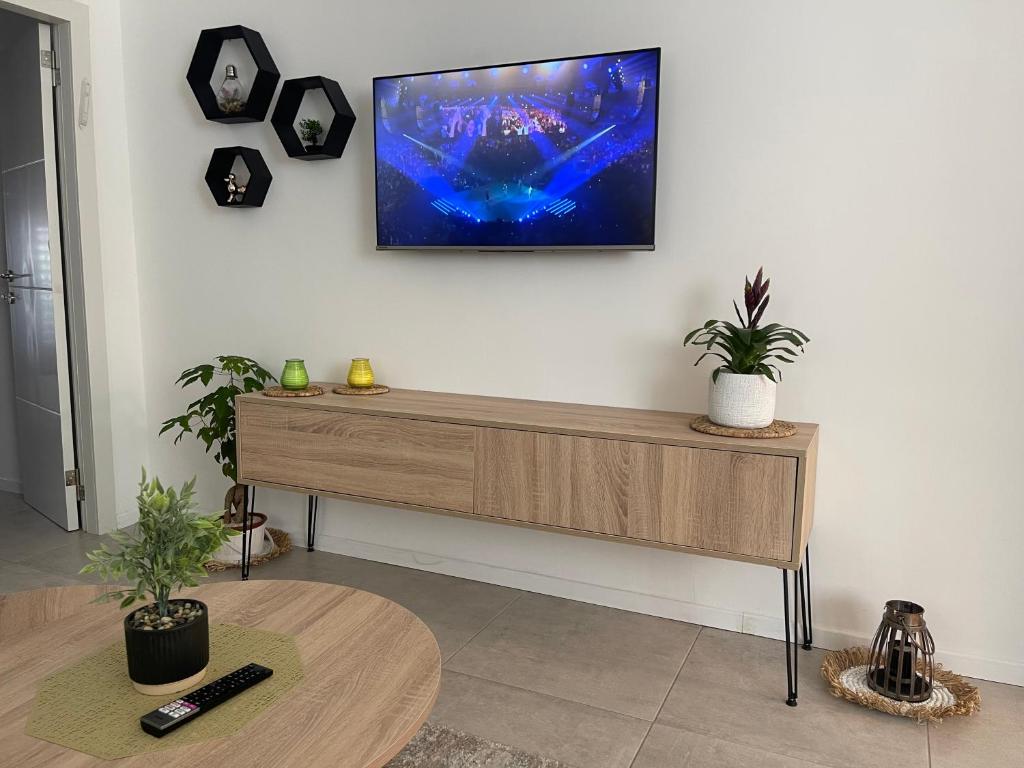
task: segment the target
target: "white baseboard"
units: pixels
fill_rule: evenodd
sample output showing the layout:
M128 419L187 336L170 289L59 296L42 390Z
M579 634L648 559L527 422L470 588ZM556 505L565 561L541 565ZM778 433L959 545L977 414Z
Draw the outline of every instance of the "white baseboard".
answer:
M129 512L119 513L116 519L116 525L119 530L134 524L138 521L138 510L134 510Z
M555 596L644 614L775 639L784 638L784 624L781 618L698 604L664 596L647 594L532 572L518 570L469 560L398 548L326 534L318 534L316 544L318 550ZM1024 664L949 652L939 652L938 661L961 674L986 680L1024 686ZM813 639L815 647L831 649L867 644L871 638L815 626ZM305 541L305 531L289 530L295 541Z
M20 480L9 478L0 478L0 491L20 495L22 492L22 485Z

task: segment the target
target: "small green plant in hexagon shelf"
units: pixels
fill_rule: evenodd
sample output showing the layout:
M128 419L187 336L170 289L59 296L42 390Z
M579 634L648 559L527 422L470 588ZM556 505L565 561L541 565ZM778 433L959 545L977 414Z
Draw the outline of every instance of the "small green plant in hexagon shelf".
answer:
M305 118L299 121L299 125L302 141L308 145L307 150L319 149L318 141L323 132L323 127L318 119L310 118Z

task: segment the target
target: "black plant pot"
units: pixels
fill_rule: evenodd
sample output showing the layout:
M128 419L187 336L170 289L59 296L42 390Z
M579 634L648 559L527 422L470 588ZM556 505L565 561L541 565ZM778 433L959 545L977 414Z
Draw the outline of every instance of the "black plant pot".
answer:
M135 610L124 618L125 641L129 675L135 688L143 693L154 695L164 695L183 690L199 682L205 673L209 660L209 635L208 612L206 605L197 600L187 600L201 607L201 614L188 623L165 630L149 630L137 629L132 626L131 619ZM172 604L183 604L186 600L171 600Z

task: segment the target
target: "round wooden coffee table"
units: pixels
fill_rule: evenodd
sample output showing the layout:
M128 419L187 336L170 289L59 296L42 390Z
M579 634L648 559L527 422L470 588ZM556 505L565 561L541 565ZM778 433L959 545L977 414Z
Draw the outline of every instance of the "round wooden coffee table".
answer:
M414 614L388 599L348 587L301 581L250 581L214 583L183 592L207 603L213 622L238 624L295 636L306 676L291 692L232 736L117 760L117 767L276 766L375 768L386 764L418 731L435 703L440 683L440 653L433 634ZM123 637L121 618L125 612L113 604L88 604L98 591L94 586L52 588L0 597L0 752L2 765L49 765L69 768L112 763L25 735L25 726L40 679Z

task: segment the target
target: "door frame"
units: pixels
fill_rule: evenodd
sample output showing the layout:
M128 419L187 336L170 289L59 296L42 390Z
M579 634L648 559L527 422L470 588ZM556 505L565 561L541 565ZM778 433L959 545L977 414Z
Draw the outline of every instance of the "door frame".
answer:
M89 114L85 126L78 123L83 97L91 103L91 72L89 7L73 0L0 0L0 8L52 25L55 57L60 73L60 86L54 88L54 104L65 293L74 439L79 480L85 491L85 499L79 502L80 525L84 530L99 534L113 527L111 516L116 508L113 446L111 435L107 352L103 327L104 312L97 199L97 173L91 104L84 105ZM86 332L89 318L98 331L90 338Z

